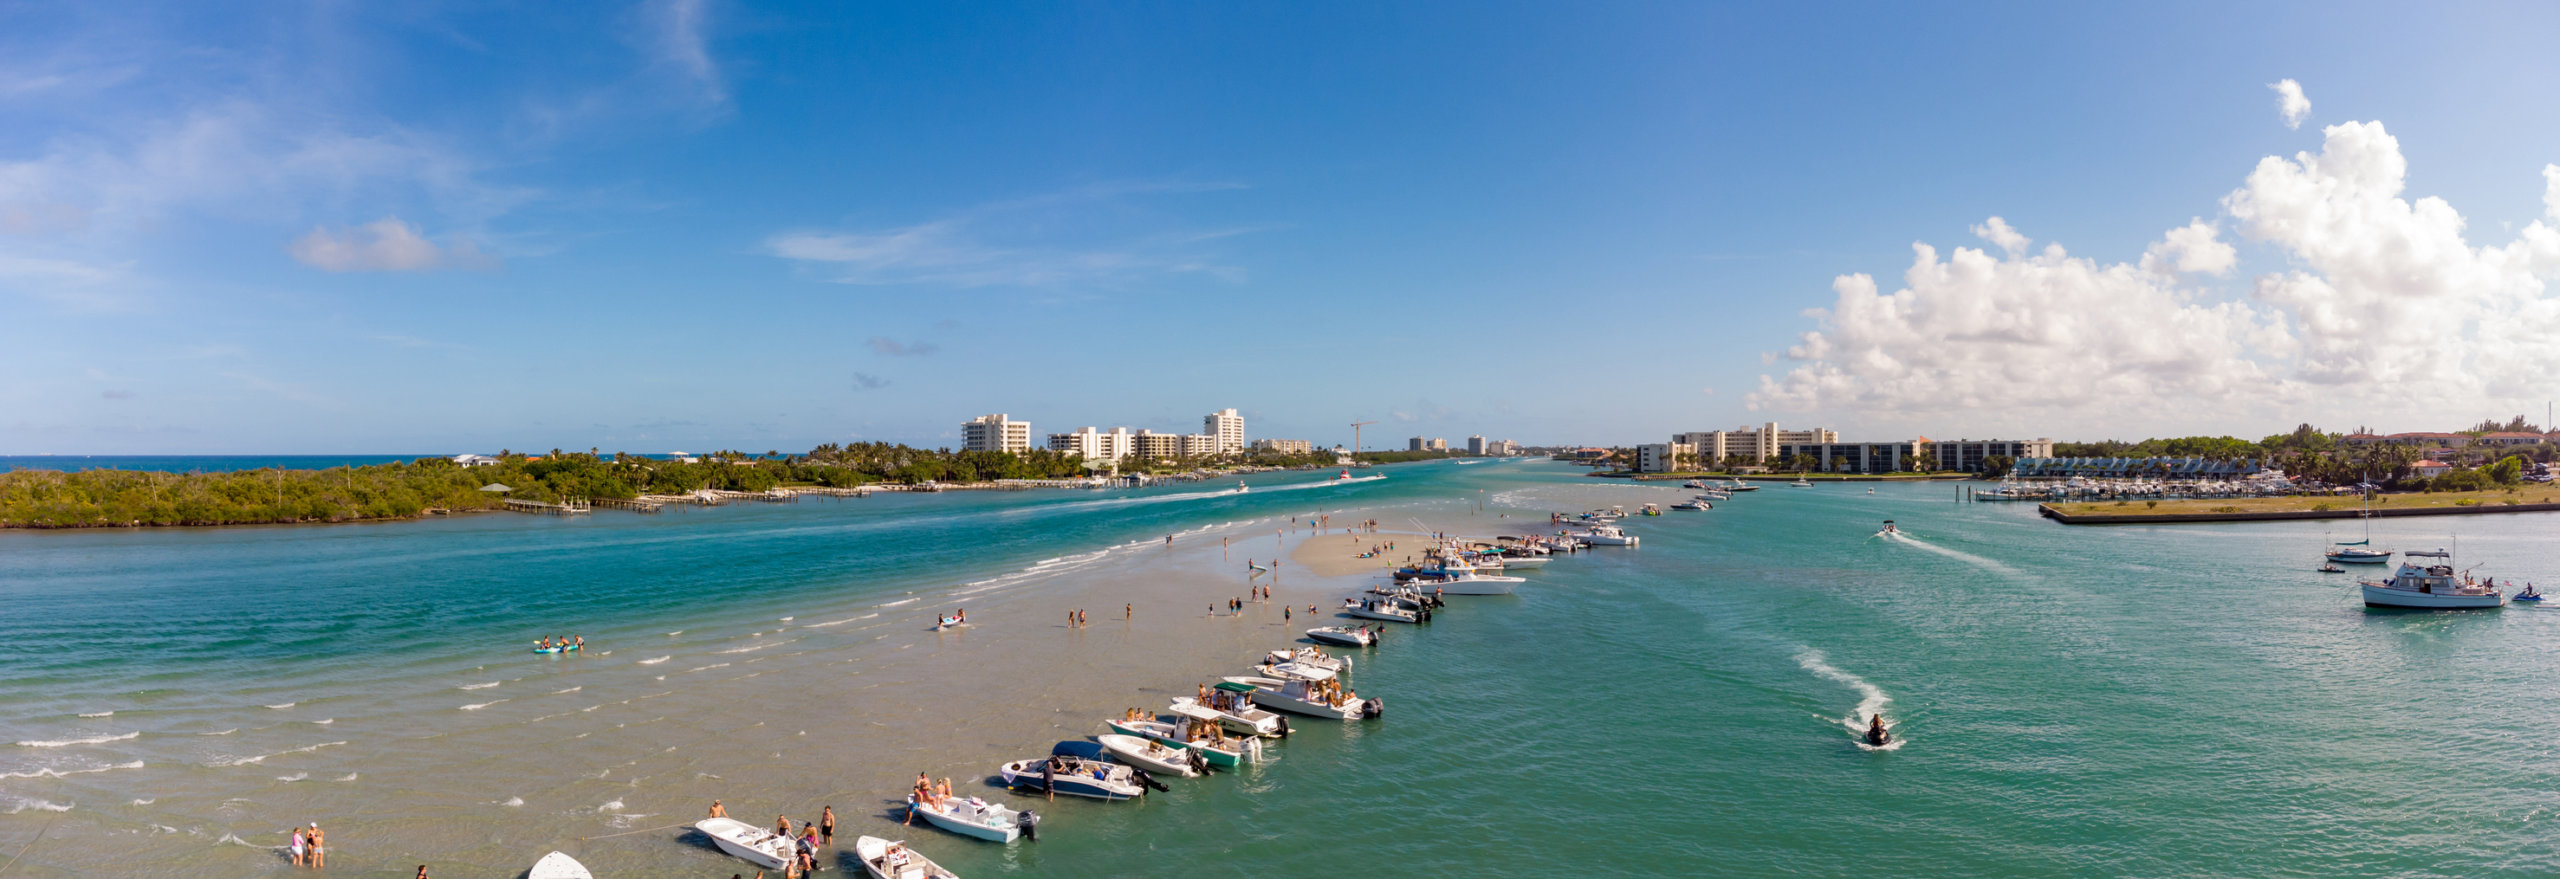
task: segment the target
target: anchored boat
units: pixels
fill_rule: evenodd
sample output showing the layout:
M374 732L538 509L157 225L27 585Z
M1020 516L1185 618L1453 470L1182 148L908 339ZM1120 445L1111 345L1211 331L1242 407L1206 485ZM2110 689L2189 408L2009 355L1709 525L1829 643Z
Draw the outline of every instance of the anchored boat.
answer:
M2450 552L2410 551L2394 576L2384 581L2362 581L2360 585L2365 605L2372 607L2428 609L2479 609L2503 607L2510 601L2509 596L2488 581L2474 581L2466 571L2457 575ZM2423 565L2419 560L2440 561Z

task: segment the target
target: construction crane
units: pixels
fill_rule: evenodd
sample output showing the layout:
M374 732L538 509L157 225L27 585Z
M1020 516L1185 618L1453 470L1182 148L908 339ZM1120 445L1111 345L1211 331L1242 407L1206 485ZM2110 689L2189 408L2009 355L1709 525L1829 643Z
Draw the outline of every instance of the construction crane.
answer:
M1375 420L1369 421L1356 421L1351 424L1355 431L1355 447L1354 451L1355 455L1362 451L1360 437L1360 429L1365 425L1369 425L1377 423Z

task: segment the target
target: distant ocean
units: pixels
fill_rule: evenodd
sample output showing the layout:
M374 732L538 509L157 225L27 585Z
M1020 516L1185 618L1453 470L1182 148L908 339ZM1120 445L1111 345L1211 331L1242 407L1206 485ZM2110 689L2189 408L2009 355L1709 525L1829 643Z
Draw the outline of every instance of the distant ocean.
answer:
M279 467L289 469L321 469L389 463L439 455L353 455L36 455L0 456L0 471L23 469L42 469L62 471L117 469L171 472L224 472Z

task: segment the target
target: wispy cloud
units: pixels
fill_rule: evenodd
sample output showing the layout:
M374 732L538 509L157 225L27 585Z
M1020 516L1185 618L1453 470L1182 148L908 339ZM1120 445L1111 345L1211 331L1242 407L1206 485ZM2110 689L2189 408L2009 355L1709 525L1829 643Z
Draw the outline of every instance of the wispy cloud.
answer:
M881 336L868 338L867 344L876 352L887 356L900 357L929 355L938 351L940 347L933 343L920 341L911 343Z
M852 374L852 381L856 390L874 390L886 387L889 383L886 379L865 373L856 372Z
M2298 81L2288 78L2267 86L2278 94L2280 116L2289 129L2298 129L2311 110L2311 104Z
M719 68L708 49L706 35L709 13L707 0L659 0L648 7L648 14L653 31L654 47L659 62L676 70L695 85L706 103L725 104L728 99Z
M421 234L415 227L391 216L360 227L336 229L316 228L288 246L287 250L298 262L330 272L416 272L455 267L482 267L494 264L466 238L457 238L451 246L441 247Z
M1176 225L1127 207L1132 196L1208 192L1240 188L1234 183L1122 182L1094 184L987 205L918 224L859 230L805 230L777 233L764 243L767 253L796 262L826 281L862 285L934 284L958 287L1012 286L1023 287L1119 283L1147 277L1198 273L1234 281L1241 271L1217 262L1207 244L1252 230L1248 228L1194 229L1158 228L1114 234L1094 229Z

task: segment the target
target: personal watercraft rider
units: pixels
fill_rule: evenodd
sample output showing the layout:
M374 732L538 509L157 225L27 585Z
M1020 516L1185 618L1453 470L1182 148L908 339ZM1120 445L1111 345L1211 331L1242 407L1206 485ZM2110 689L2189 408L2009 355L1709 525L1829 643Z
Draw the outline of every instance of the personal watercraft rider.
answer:
M1867 742L1870 746L1881 747L1890 742L1891 736L1884 723L1880 713L1871 716L1871 724L1866 733Z

